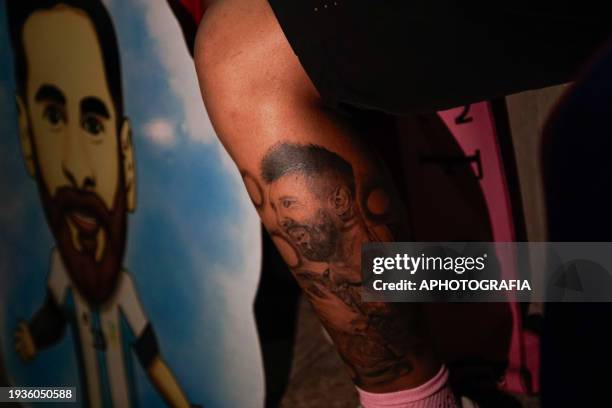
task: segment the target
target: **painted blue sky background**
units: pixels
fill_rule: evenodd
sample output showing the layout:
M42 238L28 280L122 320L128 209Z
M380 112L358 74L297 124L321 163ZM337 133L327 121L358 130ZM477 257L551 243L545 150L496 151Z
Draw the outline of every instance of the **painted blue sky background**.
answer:
M192 62L177 24L164 0L105 0L113 17L120 46L125 111L132 124L137 166L138 208L129 218L128 247L124 264L134 278L141 301L156 331L163 355L192 402L209 407L254 407L263 405L263 377L252 311L252 302L259 276L260 258L259 224L241 184L238 173L216 140L200 98ZM30 364L21 363L12 348L13 334L19 320L31 317L43 301L50 253L53 243L41 210L34 181L27 174L21 158L17 134L11 49L8 40L5 11L3 5L0 10L0 101L0 346L11 381L16 385L78 384L72 338L67 334L60 343L43 352ZM142 407L164 406L140 367L137 371L137 387Z

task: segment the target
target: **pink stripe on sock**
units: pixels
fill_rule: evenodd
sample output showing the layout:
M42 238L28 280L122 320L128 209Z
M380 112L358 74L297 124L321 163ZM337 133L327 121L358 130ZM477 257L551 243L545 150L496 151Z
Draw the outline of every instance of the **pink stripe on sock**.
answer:
M360 398L363 408L457 408L454 396L448 384L448 372L445 366L442 366L439 372L432 378L425 383L415 388L383 394L367 392L357 388Z

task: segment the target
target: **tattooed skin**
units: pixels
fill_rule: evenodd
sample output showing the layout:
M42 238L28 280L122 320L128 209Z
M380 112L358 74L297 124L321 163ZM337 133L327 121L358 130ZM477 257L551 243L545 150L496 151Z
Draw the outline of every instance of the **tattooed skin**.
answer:
M420 330L413 313L402 313L402 305L382 303L364 303L361 299L360 247L362 243L374 240L380 233L369 230L363 214L379 217L389 209L389 199L382 187L368 186L368 191L374 191L377 196L362 201L373 203L373 208L361 212L356 193L357 188L352 166L340 156L320 146L280 143L270 148L261 162L261 178L265 184L261 189L254 176L243 171L243 178L251 184L248 192L255 191L258 203L265 201L274 215L276 231L268 226L275 242L281 246L284 258L290 258L289 265L336 345L352 376L356 385L374 385L383 384L413 371L411 360L421 345Z

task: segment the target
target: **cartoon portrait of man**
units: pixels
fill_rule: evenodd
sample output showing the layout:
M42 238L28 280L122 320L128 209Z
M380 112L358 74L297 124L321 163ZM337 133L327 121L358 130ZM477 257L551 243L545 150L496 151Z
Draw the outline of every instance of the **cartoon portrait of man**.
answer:
M17 83L17 99L21 148L27 171L36 182L47 222L55 241L47 282L47 294L43 304L29 321L21 323L15 333L15 351L26 362L63 339L67 325L71 327L81 376L80 399L87 407L111 406L124 407L136 405L129 363L133 351L159 394L170 406L189 406L186 396L161 356L154 329L139 300L133 280L123 266L127 237L127 214L136 209L136 176L130 125L124 114L118 45L112 22L104 6L97 0L56 0L34 1L11 1L7 4ZM126 330L134 340L126 341Z

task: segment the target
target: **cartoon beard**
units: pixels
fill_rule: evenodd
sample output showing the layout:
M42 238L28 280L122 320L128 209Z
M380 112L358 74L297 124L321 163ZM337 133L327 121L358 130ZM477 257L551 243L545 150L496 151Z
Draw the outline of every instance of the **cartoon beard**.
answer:
M305 258L311 261L318 262L326 262L331 260L336 253L340 234L339 230L334 224L330 215L321 208L314 217L303 224L298 223L293 220L287 220L283 222L283 230Z
M100 198L95 193L71 187L63 187L57 190L54 196L50 195L43 180L39 180L38 185L47 221L56 241L58 249L68 273L75 287L86 300L93 304L101 304L111 296L116 286L121 269L125 248L127 228L126 197L123 184L119 182L112 209L108 210ZM75 239L80 247L75 247Z

